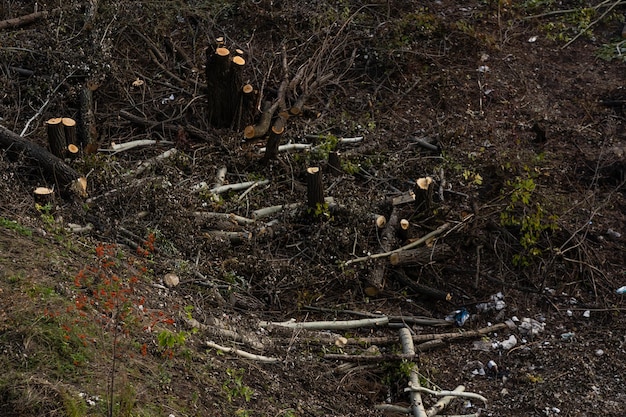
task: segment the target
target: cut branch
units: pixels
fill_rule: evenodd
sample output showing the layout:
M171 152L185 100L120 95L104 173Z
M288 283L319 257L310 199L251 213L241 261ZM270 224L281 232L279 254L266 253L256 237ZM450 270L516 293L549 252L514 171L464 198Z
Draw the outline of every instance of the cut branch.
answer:
M217 344L211 341L208 341L204 343L207 347L219 350L228 353L233 353L239 356L244 358L262 362L267 363L275 363L280 361L280 359L273 357L269 357L261 355L254 354L241 350L234 348L225 347Z
M270 127L272 118L279 106L278 101L273 104L265 101L263 112L259 121L256 125L250 125L246 127L244 131L244 135L245 139L252 139L261 137L265 135L268 131Z
M450 223L445 223L437 229L431 232L419 239L411 243L394 250L388 252L371 255L357 258L346 261L345 266L355 263L362 262L372 259L375 259L389 256L395 253L402 252L400 251L411 249L420 245L431 239L436 237L445 231L450 227Z
M40 19L46 18L50 12L46 11L41 11L6 20L0 21L0 30L9 29L13 29L28 25ZM60 11L60 9L54 9L51 13L55 13Z

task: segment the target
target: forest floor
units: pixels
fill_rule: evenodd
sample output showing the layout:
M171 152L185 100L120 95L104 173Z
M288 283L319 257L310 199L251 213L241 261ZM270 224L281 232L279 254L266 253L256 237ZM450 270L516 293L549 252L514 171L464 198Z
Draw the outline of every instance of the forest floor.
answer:
M459 387L483 397L453 399L443 414L501 416L624 416L626 411L626 301L616 290L626 284L626 42L623 31L626 3L618 1L374 1L346 1L80 2L73 0L32 13L32 2L0 1L0 125L46 149L46 120L61 117L75 118L81 127L92 121L92 143L85 143L88 130L80 129L81 155L64 163L87 180L87 196L74 195L38 162L5 146L0 152L0 412L4 416L362 416L403 415L380 406L409 407L408 380L414 372L421 386L438 391ZM214 74L205 72L206 59L220 45L242 56L241 81L253 86L252 100L241 99L241 110L226 128L211 126ZM287 119L281 141L309 149L281 150L275 159L263 159L266 135L246 141L243 128L258 122L266 101L291 110L303 98L302 112ZM353 328L289 329L277 324L292 319L302 322L378 319L379 325L363 324ZM331 202L306 208L310 166L321 168L323 193ZM422 353L403 359L399 327L408 328ZM55 197L47 204L35 204L34 188L52 187ZM414 254L407 264L391 264L388 250ZM153 140L125 151L114 146L140 140ZM217 191L213 185L247 183L243 188ZM445 317L467 311L469 317L456 323ZM401 218L409 222L404 233L394 229ZM425 193L415 183L428 178L431 184ZM339 158L339 171L327 162L330 154ZM437 397L422 393L426 410ZM393 200L416 192L402 205ZM388 219L384 227L375 225L379 215Z

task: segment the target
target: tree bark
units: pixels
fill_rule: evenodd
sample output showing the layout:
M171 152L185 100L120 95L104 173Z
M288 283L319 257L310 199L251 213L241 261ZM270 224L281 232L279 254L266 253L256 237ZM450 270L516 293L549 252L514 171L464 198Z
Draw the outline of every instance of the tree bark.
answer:
M4 148L10 156L17 157L24 155L29 162L41 167L46 174L49 180L57 184L59 189L66 193L70 193L80 197L86 197L86 179L62 160L36 144L30 142L2 126L0 126L0 147Z

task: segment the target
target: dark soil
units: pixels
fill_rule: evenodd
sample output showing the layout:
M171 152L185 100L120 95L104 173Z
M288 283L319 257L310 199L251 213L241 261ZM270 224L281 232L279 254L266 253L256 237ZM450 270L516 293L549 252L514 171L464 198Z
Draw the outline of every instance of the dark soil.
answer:
M324 354L400 353L397 326L323 332L260 327L260 322L347 320L373 315L404 316L413 334L460 333L511 320L519 325L478 336L449 340L414 359L423 387L449 391L460 385L487 398L487 408L479 400L455 399L445 413L502 416L623 416L626 409L625 301L615 290L626 284L626 148L623 29L625 5L585 1L444 1L306 2L260 0L226 2L99 2L95 15L83 3L71 1L28 24L0 28L0 125L46 148L46 120L57 116L81 120L80 97L87 84L92 87L98 142L67 163L88 180L88 198L67 195L35 162L4 149L0 155L0 350L0 414L11 416L107 415L108 383L113 368L115 416L348 416L383 415L375 406L386 403L409 406L407 361L352 362L325 359ZM246 62L241 80L252 85L261 97L227 129L209 125L205 64L219 36L230 50L241 49ZM286 92L287 107L306 94L304 113L288 119L282 143L317 145L313 150L280 152L276 160L262 160L266 137L244 141L242 130L261 116L255 105L275 101L284 78L291 80L303 68L303 81ZM79 271L95 265L122 279L135 320L120 319L93 295L105 281L76 285ZM431 205L403 204L394 213L410 222L407 242L376 228L375 216L392 214L391 198L414 189L416 179L433 178ZM357 258L398 248L445 225L450 228L425 244L429 249L448 245L444 255L394 268L386 257L355 262ZM321 166L325 196L335 203L307 210L306 169ZM413 324L408 317L443 318L464 307L471 314L467 323L442 328ZM214 196L209 192L221 167L227 168L225 184L269 180L255 186ZM208 341L281 360L271 365L205 347ZM284 208L248 224L234 218L208 219L197 212L227 213L253 219L256 210L280 204ZM99 315L106 324L85 326L92 344L80 344L63 331ZM30 2L0 2L0 21L33 13ZM35 206L32 189L43 185L58 191L50 207ZM338 337L389 337L388 343L335 345L332 340ZM153 138L156 144L113 153L112 144ZM341 151L342 173L333 172L327 161L329 149ZM384 287L370 293L372 275L384 268ZM505 305L498 309L480 308L499 292ZM171 149L177 153L138 171L139 166ZM524 319L540 327L536 334L524 334L520 325ZM181 284L168 289L163 278L173 272ZM242 338L237 343L214 328L230 329ZM518 343L508 350L497 346L513 334ZM85 310L72 310L84 297L96 302ZM337 143L338 138L364 137L358 144ZM110 244L117 245L110 258L98 256ZM159 334L185 335L168 344ZM70 224L91 227L82 233L69 231ZM418 145L418 138L435 146L435 151ZM424 394L426 409L437 400ZM215 231L239 233L237 240ZM101 259L110 259L114 266L106 270Z

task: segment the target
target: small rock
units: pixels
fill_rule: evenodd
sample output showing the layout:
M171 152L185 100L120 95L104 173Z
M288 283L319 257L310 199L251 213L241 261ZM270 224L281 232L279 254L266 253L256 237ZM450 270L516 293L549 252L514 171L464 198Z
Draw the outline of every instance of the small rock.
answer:
M595 355L599 357L603 355L604 355L604 351L602 349L598 349L595 351Z
M169 273L164 276L164 281L165 285L169 288L172 288L178 286L180 282L180 280L178 276L172 273Z
M590 310L586 310L583 314L583 317L588 318L590 318Z

